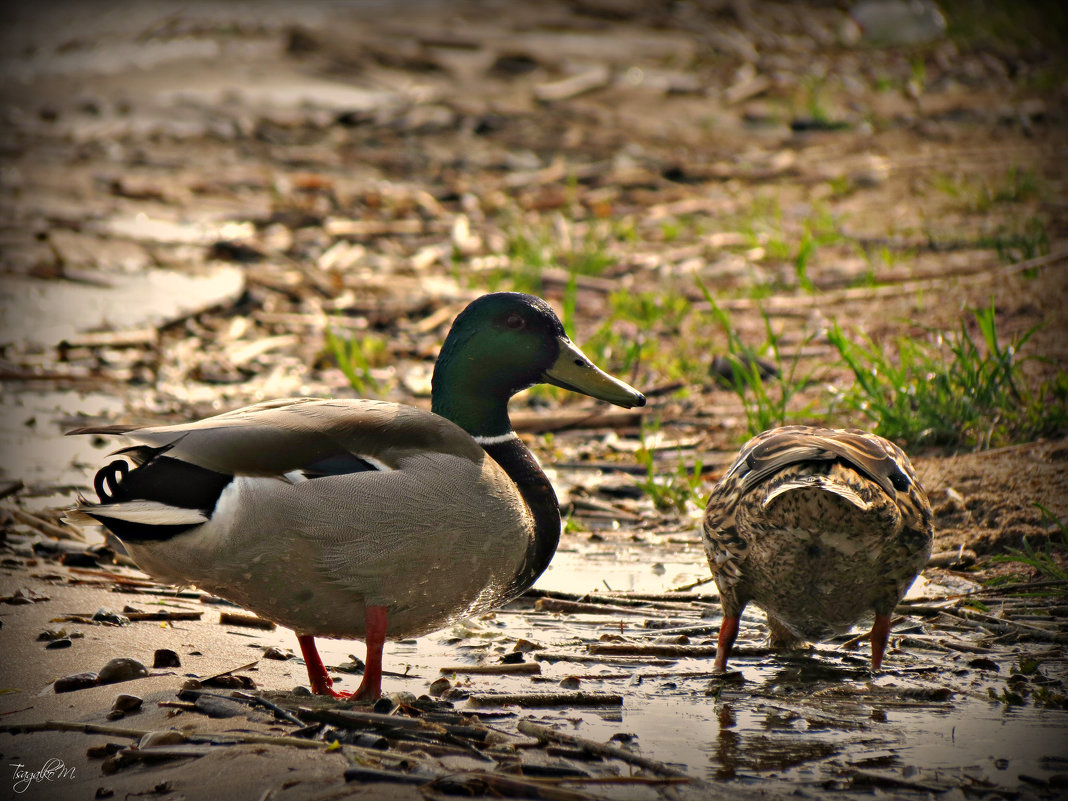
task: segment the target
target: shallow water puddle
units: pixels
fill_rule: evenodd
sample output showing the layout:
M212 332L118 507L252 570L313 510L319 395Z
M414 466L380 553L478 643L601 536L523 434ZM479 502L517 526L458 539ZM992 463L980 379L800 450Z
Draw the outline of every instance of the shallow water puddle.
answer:
M101 273L93 276L93 281L65 281L10 277L0 298L0 328L24 347L51 347L87 331L133 329L157 325L210 306L234 300L244 288L244 276L238 267L220 264L195 275L160 269L146 269L133 273Z
M66 437L65 432L75 427L78 415L105 416L114 417L124 409L122 398L109 394L88 394L71 391L38 392L0 392L0 476L19 479L31 488L31 492L22 496L24 505L29 508L54 508L73 501L75 487L84 487L90 467L99 463L103 452L87 437Z

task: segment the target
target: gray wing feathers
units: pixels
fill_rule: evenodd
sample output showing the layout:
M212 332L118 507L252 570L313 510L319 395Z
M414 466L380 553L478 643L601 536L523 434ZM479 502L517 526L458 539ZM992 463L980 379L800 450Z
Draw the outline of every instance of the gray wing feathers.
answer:
M301 398L266 402L190 423L126 430L110 427L80 430L76 433L122 433L135 442L157 448L167 447L167 455L217 472L236 475L265 476L280 475L343 450L356 454L374 456L393 468L407 455L425 451L450 453L480 461L483 451L460 427L433 413L398 404L371 400L322 400Z

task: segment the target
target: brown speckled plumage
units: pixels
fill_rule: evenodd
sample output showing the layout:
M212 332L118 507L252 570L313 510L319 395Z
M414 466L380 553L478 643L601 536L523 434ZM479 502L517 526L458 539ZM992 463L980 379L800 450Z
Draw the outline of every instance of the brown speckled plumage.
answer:
M705 550L720 593L724 617L715 667L724 670L742 610L751 601L767 612L774 647L786 647L799 640L817 641L847 630L866 615L875 612L872 634L872 667L878 669L889 633L890 614L930 556L933 522L929 502L905 453L889 441L864 431L789 426L763 432L749 441L713 491L707 505L703 529Z

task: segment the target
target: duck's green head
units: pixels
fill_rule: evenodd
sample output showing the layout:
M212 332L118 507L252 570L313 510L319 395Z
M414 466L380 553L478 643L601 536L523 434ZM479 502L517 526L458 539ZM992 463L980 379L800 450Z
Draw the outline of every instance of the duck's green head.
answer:
M538 383L548 383L629 408L645 405L645 397L635 389L600 370L570 341L558 317L546 302L528 294L504 292L485 295L470 303L456 318L439 355L432 382L433 411L450 419L475 436L494 436L510 431L506 403L516 392Z

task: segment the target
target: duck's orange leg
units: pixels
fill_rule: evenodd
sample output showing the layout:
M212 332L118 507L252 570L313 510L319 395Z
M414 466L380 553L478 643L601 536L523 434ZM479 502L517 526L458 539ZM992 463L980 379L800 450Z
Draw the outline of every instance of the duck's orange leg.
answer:
M887 614L876 614L874 620L870 635L871 649L871 666L873 671L879 669L888 643L891 629L891 616Z
M330 695L336 698L347 698L352 694L332 690L333 681L327 673L315 646L314 637L309 635L298 635L297 637L308 672L312 692L321 695Z
M381 695L383 649L387 627L387 607L367 605L365 609L365 624L366 656L364 677L359 687L353 695L354 698L362 700L377 700Z
M727 661L738 633L740 615L723 618L718 636L716 657L714 667L715 672L725 672Z

